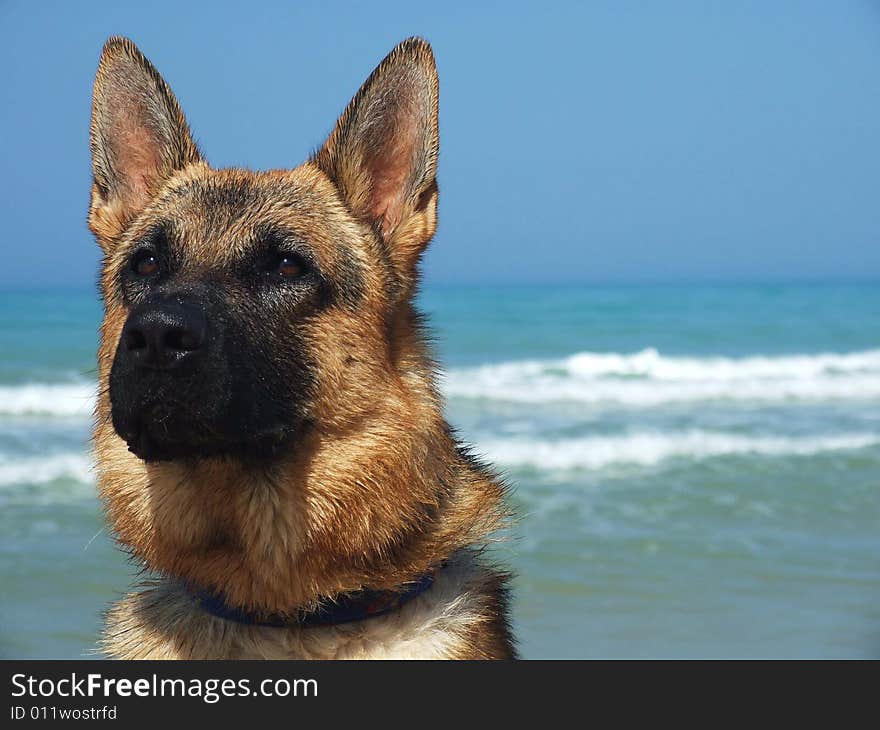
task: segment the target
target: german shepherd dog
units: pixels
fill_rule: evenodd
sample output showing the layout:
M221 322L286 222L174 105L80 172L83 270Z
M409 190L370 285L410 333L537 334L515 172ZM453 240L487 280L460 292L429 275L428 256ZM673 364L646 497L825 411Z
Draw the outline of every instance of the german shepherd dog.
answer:
M89 224L103 252L101 283L105 312L98 355L100 389L93 434L99 489L117 539L152 578L109 609L102 645L108 655L123 658L512 658L516 651L508 623L507 574L488 562L484 549L506 522L504 484L461 445L444 419L421 317L413 307L419 260L437 225L438 83L432 49L418 37L401 43L382 61L350 102L323 147L297 169L262 172L211 168L202 156L170 87L130 40L114 37L105 44L96 77L90 130L93 171Z

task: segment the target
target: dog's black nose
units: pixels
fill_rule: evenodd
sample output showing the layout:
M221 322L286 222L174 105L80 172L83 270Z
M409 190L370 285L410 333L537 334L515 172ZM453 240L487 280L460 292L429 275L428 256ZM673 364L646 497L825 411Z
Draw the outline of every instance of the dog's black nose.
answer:
M132 311L122 333L122 344L128 354L138 366L153 369L170 370L195 357L201 350L205 342L207 326L205 316L199 308L190 305L169 303L143 306Z

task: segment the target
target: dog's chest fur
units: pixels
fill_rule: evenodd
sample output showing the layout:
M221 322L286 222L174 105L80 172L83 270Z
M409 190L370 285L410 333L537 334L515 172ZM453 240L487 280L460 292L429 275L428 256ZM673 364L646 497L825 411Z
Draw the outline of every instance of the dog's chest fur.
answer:
M140 593L130 594L111 609L104 641L105 650L115 657L127 659L440 659L487 658L494 653L492 645L496 618L493 601L497 576L470 552L465 551L438 573L431 588L393 613L337 626L302 628L279 628L245 625L208 615L181 584L168 581L157 582Z

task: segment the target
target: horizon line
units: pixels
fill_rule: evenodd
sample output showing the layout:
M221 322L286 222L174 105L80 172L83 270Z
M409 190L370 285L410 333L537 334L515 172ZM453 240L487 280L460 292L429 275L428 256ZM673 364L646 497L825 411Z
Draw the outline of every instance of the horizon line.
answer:
M568 280L536 279L486 280L427 279L423 277L418 285L420 291L434 287L491 288L552 286L564 288L581 288L585 287L610 288L715 287L782 286L880 286L880 277L859 279L854 278L804 279L678 279L674 280L628 279ZM58 285L50 283L27 285L17 285L0 284L0 293L9 293L94 292L96 296L100 293L96 282L92 284Z

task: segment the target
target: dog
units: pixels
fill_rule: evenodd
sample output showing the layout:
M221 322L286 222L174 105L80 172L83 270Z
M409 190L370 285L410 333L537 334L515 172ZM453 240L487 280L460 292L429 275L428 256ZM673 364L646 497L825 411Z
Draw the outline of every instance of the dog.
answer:
M486 556L486 548L508 524L505 483L458 441L445 419L422 317L414 307L421 256L437 226L438 81L432 48L420 37L403 41L376 68L345 109L325 144L296 169L263 172L210 168L194 141L177 100L159 73L130 40L113 36L104 46L95 80L90 133L93 179L88 222L103 254L100 282L104 307L98 358L100 388L92 437L98 487L114 536L151 577L108 609L100 648L117 658L233 659L238 658L321 659L389 658L514 659L515 645L509 623L509 575Z

